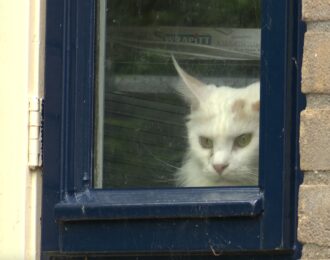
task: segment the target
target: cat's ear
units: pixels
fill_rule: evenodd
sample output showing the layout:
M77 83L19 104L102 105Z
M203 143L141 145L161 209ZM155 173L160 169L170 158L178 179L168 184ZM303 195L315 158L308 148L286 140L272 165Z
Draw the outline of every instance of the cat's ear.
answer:
M185 72L178 64L176 60L172 54L172 57L173 63L184 84L185 85L181 84L177 86L177 89L184 97L190 104L193 108L197 108L202 102L205 98L207 94L207 89L206 87L207 85Z

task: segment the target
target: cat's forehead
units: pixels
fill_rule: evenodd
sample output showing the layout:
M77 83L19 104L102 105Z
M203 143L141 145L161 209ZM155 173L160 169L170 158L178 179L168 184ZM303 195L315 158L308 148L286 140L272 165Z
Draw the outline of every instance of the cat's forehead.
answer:
M257 99L259 99L259 88L257 84L254 84L247 87L241 88L226 87L226 86L212 88L212 91L210 91L208 96L209 100L218 100L225 103L232 103L237 100L241 100L250 101Z
M211 136L216 136L219 132L225 135L238 134L237 131L254 131L259 126L259 108L260 104L259 99L259 93L256 91L253 92L248 89L217 88L216 88L202 104L199 108L191 113L189 117L191 127L195 128L195 130L207 133Z
M196 127L205 131L226 132L234 131L231 129L235 129L250 128L251 125L253 129L259 122L259 111L256 111L260 101L255 101L254 103L248 102L239 99L231 103L226 106L221 106L219 103L220 108L212 109L212 105L207 108L202 108L190 114L189 119L191 126Z
M243 120L246 118L259 114L260 106L260 101L258 100L248 100L239 98L235 100L229 106L231 110L230 112L231 112L236 120Z
M256 87L243 88L241 89L226 87L213 88L213 89L201 104L198 114L204 115L210 117L214 116L218 116L222 114L235 114L241 118L250 113L259 112L259 104L260 106L259 97L259 93Z

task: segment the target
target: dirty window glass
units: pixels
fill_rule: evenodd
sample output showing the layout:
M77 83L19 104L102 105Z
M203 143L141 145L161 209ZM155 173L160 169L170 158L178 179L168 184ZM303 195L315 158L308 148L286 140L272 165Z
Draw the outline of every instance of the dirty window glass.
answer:
M99 188L187 187L206 186L249 186L258 184L259 136L259 69L260 47L260 0L98 0L96 49L95 112L94 187Z

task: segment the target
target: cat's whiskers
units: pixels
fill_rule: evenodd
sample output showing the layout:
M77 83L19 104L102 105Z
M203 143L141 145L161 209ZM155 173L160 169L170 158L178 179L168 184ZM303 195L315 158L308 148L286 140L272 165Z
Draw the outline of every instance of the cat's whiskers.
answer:
M148 148L145 144L141 143L143 148L147 151L147 153L157 161L163 164L176 170L180 169L180 168L165 161L155 156Z

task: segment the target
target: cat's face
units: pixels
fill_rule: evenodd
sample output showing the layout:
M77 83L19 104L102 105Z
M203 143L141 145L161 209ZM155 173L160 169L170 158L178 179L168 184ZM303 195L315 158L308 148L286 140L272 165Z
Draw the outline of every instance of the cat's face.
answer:
M201 174L205 174L207 178L214 179L215 182L221 179L225 182L241 184L256 184L257 180L259 147L259 88L256 84L243 89L236 89L225 87L218 88L214 86L207 88L209 93L200 105L193 109L188 117L187 127L190 149L190 154L201 164L203 171Z
M218 182L236 185L256 185L258 177L259 139L259 82L244 88L217 87L213 85L206 85L184 72L175 62L176 67L185 84L181 86L179 90L191 107L191 112L188 117L187 125L189 144L189 156L198 162L202 169L201 173L212 182L216 183Z

